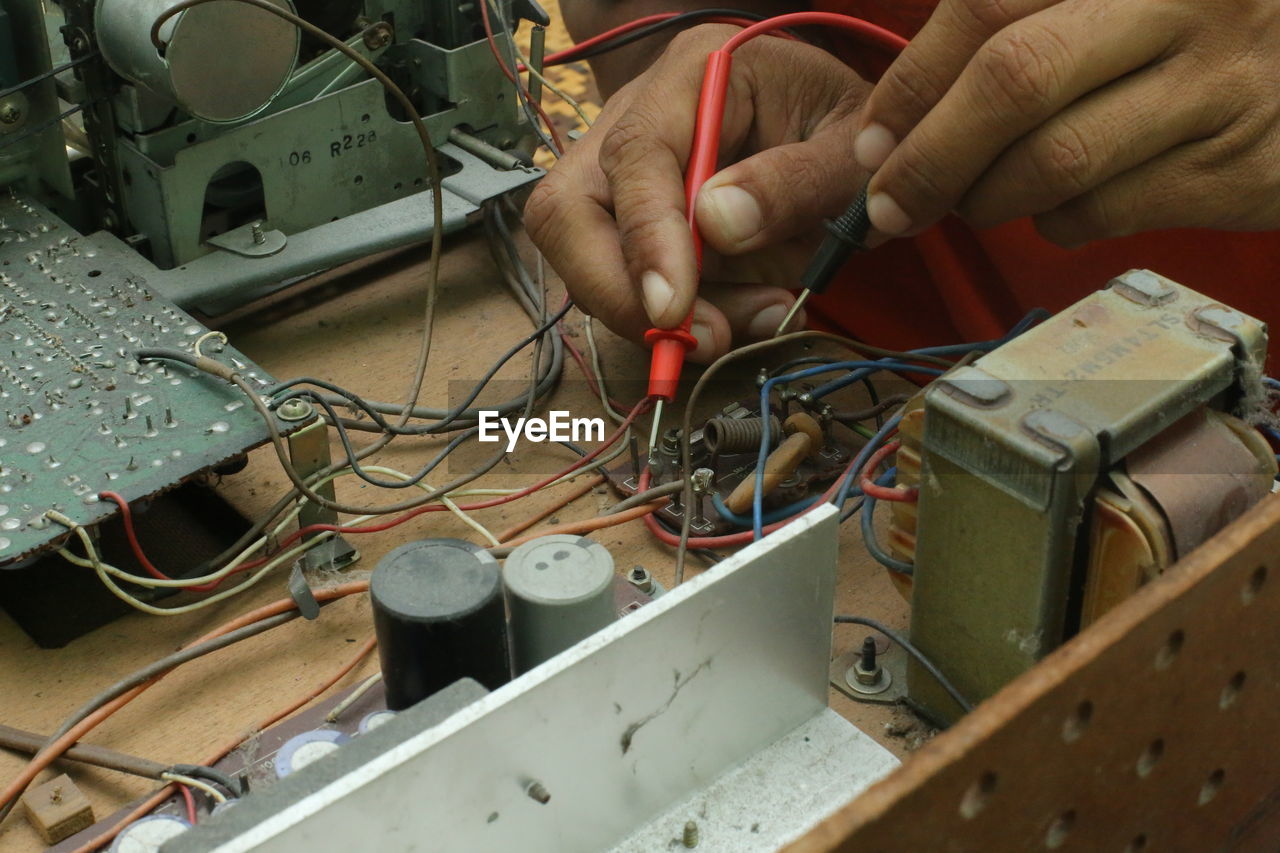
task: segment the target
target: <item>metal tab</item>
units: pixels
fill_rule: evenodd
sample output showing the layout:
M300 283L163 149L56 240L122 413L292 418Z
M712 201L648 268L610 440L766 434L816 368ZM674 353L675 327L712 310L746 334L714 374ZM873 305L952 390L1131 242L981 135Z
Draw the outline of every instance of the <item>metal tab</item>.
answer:
M1118 294L1135 303L1147 307L1156 307L1173 302L1178 298L1178 292L1168 280L1150 271L1138 269L1130 271L1112 280L1108 286Z
M938 380L940 388L954 397L974 407L993 408L1007 402L1012 396L1012 389L1007 383L974 366L962 366Z

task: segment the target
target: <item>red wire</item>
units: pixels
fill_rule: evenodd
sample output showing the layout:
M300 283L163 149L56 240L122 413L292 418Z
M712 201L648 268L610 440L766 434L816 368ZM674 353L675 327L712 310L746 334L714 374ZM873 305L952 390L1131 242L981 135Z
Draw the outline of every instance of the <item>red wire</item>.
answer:
M908 43L906 39L888 30L861 19L840 14L820 12L797 12L777 16L751 25L729 39L721 50L730 54L743 44L759 35L772 33L780 29L804 26L820 26L840 29L865 39L877 46L883 47L895 53L902 51Z
M751 544L754 539L754 531L744 531L739 533L708 537L690 537L687 542L687 547L693 549L717 548ZM790 518L763 527L763 534L769 534L787 525L831 499L852 468L852 461L844 473L824 492L822 498ZM671 533L662 527L655 517L656 512L644 516L645 525L653 535L665 544L679 548L680 536ZM647 490L650 478L650 472L647 467L641 474L637 487L637 492Z
M528 92L521 82L506 64L498 49L490 20L488 6L489 0L479 0L480 4L483 26L489 46L494 58L505 77L524 95L546 125L554 143L558 153L564 152L565 147L553 123L541 105L528 97Z
M466 512L502 505L529 495L588 464L616 442L639 415L646 411L649 400L645 398L638 402L619 426L604 442L563 470L533 485L514 493L467 505L459 505L459 509ZM347 526L328 524L314 524L299 529L281 540L276 547L277 553L305 536L318 532L329 531L346 534L373 533L390 529L428 512L447 511L447 507L437 503L424 505L385 522L362 526ZM159 579L173 579L158 570L145 555L137 538L130 509L126 500L116 492L101 492L98 497L114 501L120 508L127 539L136 559L150 573ZM269 558L260 558L243 564L226 577L257 568L265 564ZM182 588L194 591L206 591L216 588L224 579L203 585Z
M189 823L194 826L198 823L198 818L195 800L189 786L180 783L176 783L179 791L185 803L186 812Z
M901 442L896 440L888 443L871 455L860 473L860 488L864 494L878 501L914 503L918 501L918 488L910 487L890 487L882 486L874 482L873 475L876 469L892 454L900 448Z
M138 563L151 577L162 580L172 580L176 579L159 570L149 559L143 550L137 536L129 503L123 496L113 491L103 491L98 494L98 498L109 500L116 504L120 511L127 541ZM190 591L209 591L218 587L220 580L205 584L189 586L181 588ZM244 571L252 567L247 564L237 568L237 571Z
M664 21L674 17L681 13L670 12L651 15L636 19L579 42L564 50L548 54L544 58L544 66L557 65L572 61L580 54L598 45L648 25ZM717 23L737 25L744 28L759 23L753 19L731 16L709 16L698 21L698 23ZM781 38L796 39L788 33L778 33Z
M556 57L583 51L648 25L664 21L676 16L679 13L669 12L649 15L632 20L577 43L571 47L556 53L548 54L544 59L544 64L552 64Z

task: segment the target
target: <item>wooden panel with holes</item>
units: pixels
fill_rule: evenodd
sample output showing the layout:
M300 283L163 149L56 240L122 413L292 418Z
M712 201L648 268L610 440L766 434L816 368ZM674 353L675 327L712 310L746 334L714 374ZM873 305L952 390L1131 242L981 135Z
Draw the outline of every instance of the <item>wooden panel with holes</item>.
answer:
M916 753L898 770L788 848L793 853L820 851L1063 851L1133 853L1140 851L1280 851L1280 497L1271 497Z

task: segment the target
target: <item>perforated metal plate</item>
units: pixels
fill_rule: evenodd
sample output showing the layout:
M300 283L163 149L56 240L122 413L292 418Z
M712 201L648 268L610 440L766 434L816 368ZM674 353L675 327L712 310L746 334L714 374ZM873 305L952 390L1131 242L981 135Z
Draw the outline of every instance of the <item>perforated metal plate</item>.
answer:
M1269 851L1280 849L1280 771L1276 759L1280 719L1280 498L1271 497L924 747L897 771L787 850L797 853L816 851L1035 851Z
M236 388L183 366L156 362L140 364L133 355L138 348L156 346L191 350L206 328L149 289L145 280L102 255L92 240L83 237L46 210L17 196L0 198L0 414L4 419L0 435L0 566L20 560L66 535L66 529L44 517L53 508L87 527L115 512L115 506L96 497L101 490L113 490L131 501L147 497L264 442L269 437L263 423ZM266 386L272 379L240 353L228 348L218 357L238 367L250 383Z

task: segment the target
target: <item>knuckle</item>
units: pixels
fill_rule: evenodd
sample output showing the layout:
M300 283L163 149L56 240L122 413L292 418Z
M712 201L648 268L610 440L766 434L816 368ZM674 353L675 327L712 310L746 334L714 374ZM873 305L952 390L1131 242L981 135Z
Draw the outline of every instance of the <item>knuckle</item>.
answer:
M652 141L652 125L645 107L633 104L631 108L615 122L613 126L607 131L601 143L598 154L598 164L606 175L611 177L620 171L626 170L636 159L647 140Z
M907 214L915 214L919 212L911 209L910 199L925 200L942 211L950 209L953 205L955 192L941 181L929 164L944 162L942 158L934 157L927 151L921 150L919 145L913 145L909 140L904 146L897 164L899 172L894 179L896 186L906 186L911 192L895 199L907 207Z
M1055 35L1038 27L1025 26L1006 30L989 41L976 58L978 72L994 96L1000 99L1005 107L1010 107L1021 113L1038 113L1051 106L1061 90L1060 46Z
M1065 207L1063 212L1068 230L1081 240L1093 240L1115 238L1130 235L1135 229L1127 212L1130 207L1120 205L1113 195L1105 198L1100 193L1092 193ZM1155 203L1155 199L1148 199L1146 203Z
M977 26L981 32L995 32L1006 26L1018 17L1009 0L961 0L958 4L964 15Z
M889 84L890 88L898 94L900 102L897 106L909 110L914 117L922 115L941 99L944 93L935 80L931 69L923 65L917 51L907 50L902 53L891 68Z
M827 159L801 155L798 151L795 156L788 158L785 181L779 182L771 192L759 194L766 222L774 222L787 226L810 226L821 216L839 212L831 210L831 203L823 204L832 194L833 188L847 186L838 171Z
M555 232L562 189L553 172L545 177L534 189L524 205L524 220L527 232L534 243L545 251L551 243L551 237Z
M1092 185L1097 166L1095 153L1096 143L1092 144L1081 131L1069 125L1064 125L1045 136L1044 140L1033 146L1032 161L1046 187L1057 194L1073 195L1084 192Z

